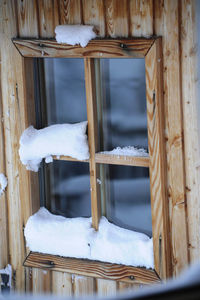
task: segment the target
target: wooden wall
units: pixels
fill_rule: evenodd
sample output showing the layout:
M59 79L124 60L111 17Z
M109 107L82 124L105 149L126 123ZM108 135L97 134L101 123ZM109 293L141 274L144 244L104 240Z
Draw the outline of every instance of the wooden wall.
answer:
M23 110L24 105L30 106L28 101L33 98L33 93L27 96L25 90L26 81L22 81L30 74L30 70L22 70L23 59L16 51L11 41L12 37L47 38L54 38L54 27L59 24L93 24L101 37L137 37L157 35L163 37L163 50L164 64L163 69L164 91L165 121L165 136L167 156L167 171L171 245L172 249L172 270L175 277L190 262L197 260L200 256L200 202L198 198L200 188L198 142L197 119L196 72L196 51L195 20L195 0L67 0L0 0L1 25L1 56L0 133L0 147L1 151L0 164L0 172L6 173L9 182L6 194L0 198L0 222L1 226L0 247L0 267L4 267L8 262L12 264L14 288L18 290L31 290L35 292L49 291L69 295L73 294L78 295L96 291L101 295L110 294L115 294L117 289L130 288L123 284L112 281L75 276L58 272L48 272L36 269L26 270L21 266L26 253L23 235L23 227L28 217L35 209L30 202L34 187L29 185L31 177L24 176L26 170L19 164L18 149L19 138L25 126L31 123L31 117ZM38 203L38 195L36 195L36 203Z

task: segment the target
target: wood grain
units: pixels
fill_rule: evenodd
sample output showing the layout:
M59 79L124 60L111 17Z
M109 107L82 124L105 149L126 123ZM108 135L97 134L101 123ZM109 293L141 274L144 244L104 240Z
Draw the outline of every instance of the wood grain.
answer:
M40 294L44 294L47 293L47 294L51 293L52 283L51 272L46 270L42 270L37 268L32 268L32 281L33 279L32 288L32 293L36 295Z
M187 208L188 241L188 245L190 261L193 262L197 260L200 256L200 203L199 199L200 191L200 183L199 144L199 137L198 118L199 109L197 89L197 72L198 60L196 38L197 40L196 23L198 18L195 1L184 1L181 2L181 45L181 70L183 114L184 138L184 142L185 168Z
M52 293L58 295L66 296L67 295L69 297L73 295L72 277L72 275L70 274L64 273L66 272L61 272L53 271L52 274Z
M60 13L60 20L61 24L82 24L82 9L81 0L61 0L59 1Z
M80 46L73 46L65 44L58 44L55 40L21 39L13 39L13 42L18 50L22 56L27 57L73 57L80 58L78 57L101 58L135 58L140 58L144 57L153 43L155 39L134 39L126 40L122 39L114 40L115 39L94 40L90 41L88 45L84 49Z
M154 250L154 259L155 269L161 278L166 278L171 276L171 254L170 247L171 249L169 234L169 210L167 200L167 191L166 187L167 183L166 170L166 156L165 151L164 128L165 123L164 118L163 93L162 62L162 48L161 39L157 39L145 58L146 82L147 110L148 132L148 145L150 161L150 179L151 201L152 223L153 242Z
M73 292L75 297L85 296L86 297L94 295L95 291L95 279L93 278L85 277L87 276L74 275L73 278Z
M70 161L81 162L87 162L88 164L89 160L80 160L73 158L69 156L65 156L61 155L62 156L55 156L54 154L53 159L56 160Z
M97 280L97 288L98 296L103 297L112 297L116 296L117 292L117 282L112 280L98 279Z
M148 284L153 283L160 282L159 276L154 272L156 271L143 268L139 268L128 266L106 263L94 261L69 258L39 253L31 252L25 260L24 265L26 267L40 268L49 270L65 272L69 273L97 278L115 280L130 283L139 283Z
M149 167L149 157L138 157L130 156L114 155L110 154L96 153L95 156L95 162L97 163L110 164L123 165L136 166L145 167Z

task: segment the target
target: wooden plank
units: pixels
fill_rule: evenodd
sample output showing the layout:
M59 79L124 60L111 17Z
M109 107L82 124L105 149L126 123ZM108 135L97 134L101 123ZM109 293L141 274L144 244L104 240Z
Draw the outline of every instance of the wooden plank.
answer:
M128 15L128 1L126 0L123 1L119 0L106 0L105 2L104 0L105 6L106 26L106 36L109 36L113 38L118 37L127 37L129 36Z
M54 38L55 34L54 31L56 26L59 25L59 11L58 4L57 0L52 1L48 0L39 0L38 3L38 9L39 29L39 36L43 38Z
M167 198L167 192L166 185L167 181L166 172L166 156L165 151L164 128L164 118L163 95L162 64L162 48L161 39L157 39L148 53L145 59L146 79L147 110L148 132L148 143L150 162L150 180L151 200L152 222L153 241L154 251L154 259L155 269L161 278L165 278L171 276L171 265L170 267L171 259L170 243L169 232L169 218Z
M59 1L60 13L60 23L63 24L82 24L82 9L81 0L61 0Z
M93 25L94 25L95 32L99 35L97 36L104 37L105 35L105 20L104 1L102 0L97 0L99 1L93 0L83 0L83 20L84 24Z
M137 290L141 288L142 288L143 285L138 283L133 284L121 282L118 282L118 291L119 293L122 292L132 291Z
M31 0L33 1L26 0L22 0L24 1L16 1L17 11L17 13L18 19L16 18L18 21L19 32L19 36L22 37L26 37L37 38L39 35L39 28L38 22L39 22L37 10L38 10L37 4L37 0Z
M61 272L53 271L52 274L52 293L57 295L61 295L67 297L69 297L73 295L72 279L72 275L70 274L64 273L66 272Z
M96 153L95 156L95 162L98 163L108 164L125 165L136 166L145 167L149 167L149 157L138 157L130 156L114 155L110 154Z
M51 272L46 270L42 270L37 268L32 268L32 279L33 283L32 284L32 293L35 294L46 294L44 293L50 294L52 287Z
M65 272L69 273L103 279L107 279L121 281L129 283L135 283L148 284L153 283L160 282L158 275L152 270L143 268L139 268L128 266L113 264L89 260L84 260L57 256L46 254L31 252L25 260L24 265L25 266L36 268L40 268L49 270Z
M96 279L83 276L78 275L74 275L73 278L73 292L75 297L86 296L90 296L94 295L95 289L95 280Z
M145 37L153 35L153 0L147 0L143 1L139 0L131 0L129 1L130 21L130 35L136 37L140 37L145 36Z
M96 97L94 72L94 60L88 58L84 60L85 64L85 81L87 109L88 129L88 140L90 155L90 179L91 199L92 221L93 229L98 230L99 221L101 216L100 188L97 182L97 178L99 178L99 166L95 162L95 154L98 150L99 144L98 146L97 118Z
M184 138L185 169L186 182L187 214L188 238L188 245L190 261L193 262L199 259L200 255L200 203L199 199L200 191L200 183L199 144L198 112L197 77L198 59L196 50L197 34L196 29L198 17L197 18L196 2L191 0L187 1L183 0L181 3L181 66L182 92L183 114Z
M98 296L104 296L102 297L108 296L113 297L111 296L116 296L117 292L117 282L112 280L98 279L97 280L97 290Z
M62 156L55 156L54 154L53 159L56 160L70 161L81 162L87 162L88 164L89 160L88 159L86 160L80 160L73 158L69 156L65 156L61 155Z
M123 39L115 40L114 39L94 40L90 41L88 45L84 48L80 46L73 46L65 44L59 44L54 40L24 39L13 39L13 42L22 56L29 57L70 57L83 58L83 57L96 58L143 58L146 54L153 43L154 39L135 39L127 40Z
M188 249L186 217L185 186L185 176L183 150L184 152L183 137L181 92L180 89L180 64L179 33L179 1L175 0L161 1L154 1L155 7L154 11L155 15L155 34L162 36L163 46L163 71L164 86L165 134L167 154L168 197L169 205L170 225L169 230L171 233L172 260L173 276L178 275L185 267L188 263Z

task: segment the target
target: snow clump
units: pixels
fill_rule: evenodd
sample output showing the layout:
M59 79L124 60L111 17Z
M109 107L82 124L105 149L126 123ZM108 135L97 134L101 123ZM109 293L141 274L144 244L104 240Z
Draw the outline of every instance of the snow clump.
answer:
M3 173L0 173L0 197L2 195L5 190L6 186L7 188L8 181L6 177Z
M86 47L88 43L91 39L95 38L96 36L95 32L93 30L93 26L87 25L59 25L55 27L56 41L59 43L66 43L72 45L80 44L82 48L83 47Z
M127 156L140 156L144 157L143 156L147 157L148 155L147 151L145 149L141 148L139 148L139 149L133 146L127 146L125 147L121 147L123 148L119 147L115 148L114 149L110 151L105 151L100 153L105 154L116 155Z
M153 253L153 240L144 234L121 228L111 223L104 217L101 218L98 231L95 231L92 227L92 218L85 218L81 217L77 218L64 218L66 217L51 214L48 210L43 207L35 214L28 219L24 232L27 244L31 251L68 257L82 258L107 262L134 266L139 267L154 268Z
M43 158L45 158L46 163L52 162L52 155L60 156L61 155L71 156L72 157L79 160L84 160L89 158L89 151L87 137L86 133L87 125L87 121L78 123L74 124L62 124L52 125L48 127L41 129L37 130L32 126L28 127L23 133L20 139L20 146L19 153L21 161L26 167L29 171L30 170L37 172L40 164Z

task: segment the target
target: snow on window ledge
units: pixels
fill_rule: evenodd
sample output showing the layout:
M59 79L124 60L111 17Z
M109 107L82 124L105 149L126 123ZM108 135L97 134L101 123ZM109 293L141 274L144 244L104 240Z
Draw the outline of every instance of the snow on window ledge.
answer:
M6 177L3 173L0 173L0 196L3 194L7 186L8 182L7 178Z
M87 137L86 133L87 125L87 121L74 124L62 124L52 125L48 127L41 129L37 130L32 126L28 127L23 133L20 139L20 146L19 153L21 161L26 167L29 171L30 170L37 172L40 164L43 158L45 158L46 163L52 162L52 155L60 156L61 155L67 155L79 160L84 160L89 158L89 151Z
M27 245L31 251L55 255L101 261L138 267L154 268L153 255L153 241L147 235L121 228L111 223L104 217L101 218L98 231L96 232L92 227L92 218L67 218L51 214L48 210L41 207L39 211L28 219L24 232L27 244Z
M110 151L104 151L99 153L104 154L105 154L121 156L135 156L148 157L148 154L146 150L142 148L139 148L139 149L133 146L128 146L124 147L120 147L114 148L114 149Z
M87 25L59 25L55 27L56 41L59 43L66 43L70 45L74 45L79 44L82 46L80 47L86 47L88 43L91 39L95 38L96 36L95 32L93 30L93 26Z

